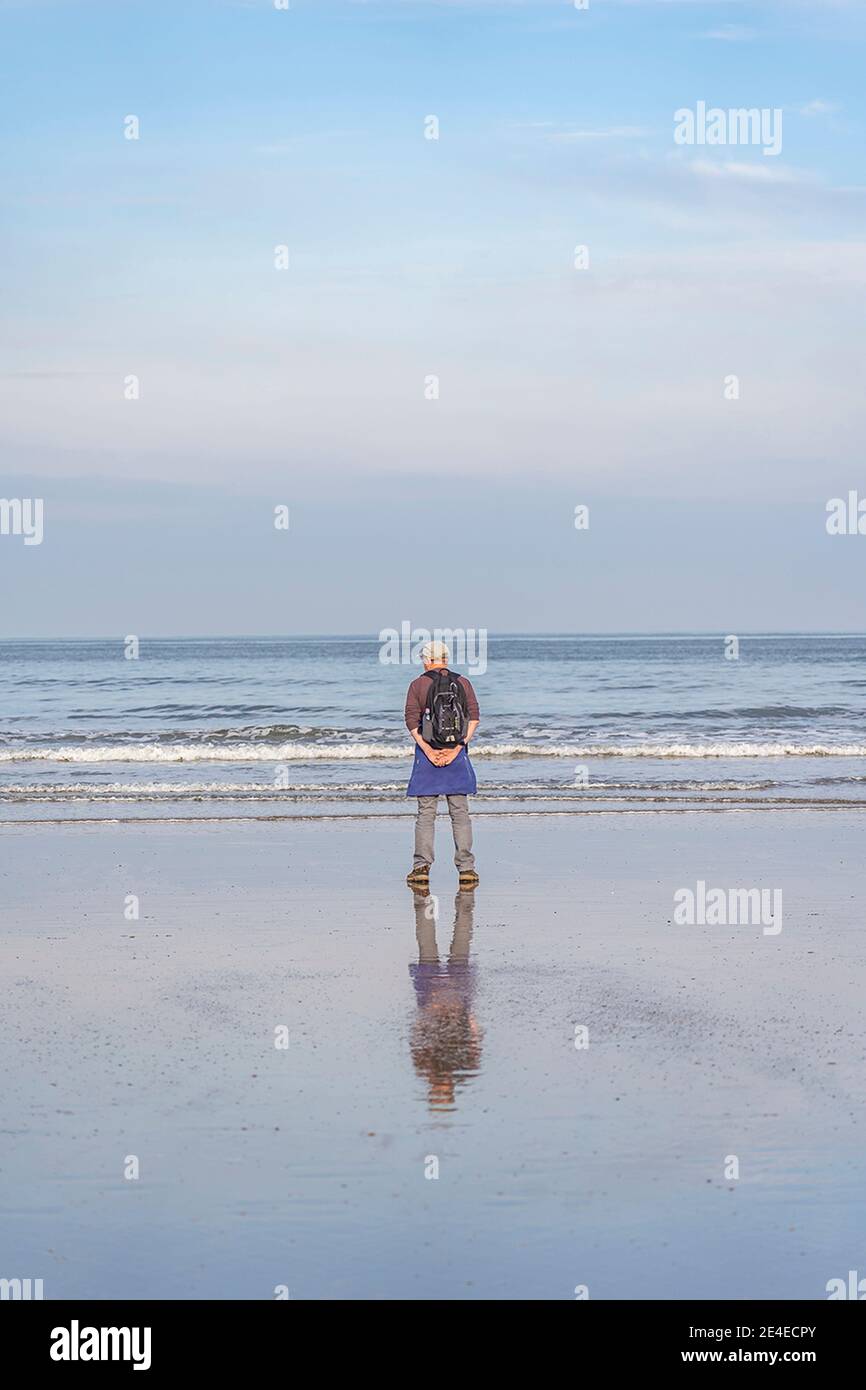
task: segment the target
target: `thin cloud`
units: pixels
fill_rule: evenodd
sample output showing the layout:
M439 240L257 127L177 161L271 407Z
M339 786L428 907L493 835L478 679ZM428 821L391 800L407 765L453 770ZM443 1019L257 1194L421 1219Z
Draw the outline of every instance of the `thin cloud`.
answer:
M778 184L797 184L813 182L813 178L800 171L776 165L758 164L731 161L717 162L706 160L691 160L685 166L693 173L701 177L724 178L742 181Z
M832 115L839 111L839 104L834 102L829 102L820 98L815 98L800 108L800 114L809 117L828 115Z
M650 132L643 127L623 126L613 126L599 129L577 129L557 131L547 136L548 140L564 143L603 139L620 138L638 138L647 136Z
M116 374L108 371L102 371L82 369L61 369L50 369L7 371L0 372L0 379L53 380L64 380L72 378L89 377L109 377Z
M711 29L700 36L705 39L715 41L736 42L744 42L749 41L755 37L755 31L744 26L727 24L722 27Z

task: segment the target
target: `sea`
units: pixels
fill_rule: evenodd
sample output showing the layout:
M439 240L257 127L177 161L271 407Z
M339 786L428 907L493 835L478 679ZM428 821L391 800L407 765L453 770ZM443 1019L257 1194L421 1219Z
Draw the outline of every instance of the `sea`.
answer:
M398 660L375 636L142 638L137 646L117 640L0 640L0 818L5 820L404 815L412 748L402 720L405 689L421 666ZM478 778L477 813L563 815L807 806L819 809L866 804L866 635L865 634L489 635L483 657L458 668L474 682L482 721L471 750Z

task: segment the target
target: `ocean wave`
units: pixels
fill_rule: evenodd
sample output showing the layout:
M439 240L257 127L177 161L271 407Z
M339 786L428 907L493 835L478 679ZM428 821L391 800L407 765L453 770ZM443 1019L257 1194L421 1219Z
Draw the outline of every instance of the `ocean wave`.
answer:
M349 743L331 744L290 742L277 745L257 743L204 743L184 744L154 742L127 744L56 745L0 749L0 763L30 762L95 764L110 763L251 763L407 761L411 752L404 743ZM735 759L797 757L866 757L866 744L848 743L835 745L744 741L740 742L603 744L506 742L499 744L482 744L472 747L472 758L599 759Z
M358 793L405 793L406 781L405 777L399 781L305 781L277 785L273 782L154 782L145 780L130 782L25 782L2 786L0 797L122 796L184 798L209 797L242 797L277 799L285 795L326 795L334 797ZM548 799L586 798L589 792L609 792L616 795L634 792L762 791L785 785L777 780L700 779L625 781L592 779L586 785L576 786L570 780L550 779L542 781L484 781L479 794L488 798L541 794ZM814 778L814 785L858 783L866 778Z
M405 742L398 745L370 744L341 744L328 746L305 743L287 743L276 745L256 743L205 743L185 744L153 743L59 746L12 749L0 749L0 763L33 761L88 764L118 762L133 763L193 763L198 762L221 763L337 761L406 760L409 755Z
M403 796L405 792L405 781L397 783L301 783L277 787L272 784L203 783L199 784L166 783L107 783L21 784L0 788L0 802L42 801L55 802L83 800L91 802L108 801L232 801L274 802L296 799L327 800L356 799L374 795L390 797Z
M149 746L155 742L162 746L234 743L269 743L314 742L322 740L340 741L353 738L351 734L343 734L338 728L295 724L276 724L210 729L161 729L157 732L132 729L32 733L30 737L51 739L51 745L122 746L133 744ZM0 743L18 744L29 736L18 731L0 730ZM378 735L379 729L373 727L356 731L371 739Z

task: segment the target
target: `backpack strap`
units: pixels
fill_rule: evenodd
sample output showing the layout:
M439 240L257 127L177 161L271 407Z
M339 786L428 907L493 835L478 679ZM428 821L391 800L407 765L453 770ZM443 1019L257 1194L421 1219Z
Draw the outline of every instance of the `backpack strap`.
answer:
M429 678L436 689L437 694L440 683L439 678L449 677L450 680L457 682L458 678L447 668L437 668L437 669L423 672L423 675ZM445 684L443 680L440 684Z
M437 680L439 670L425 671L421 673L430 679L431 684L425 697L420 726L422 737L432 737L432 708L434 699L437 692Z
M423 674L431 680L434 688L431 692L431 698L447 685L444 678L448 677L448 684L453 685L465 713L468 711L468 698L460 675L446 667L430 671L424 671ZM439 677L443 678L440 683Z

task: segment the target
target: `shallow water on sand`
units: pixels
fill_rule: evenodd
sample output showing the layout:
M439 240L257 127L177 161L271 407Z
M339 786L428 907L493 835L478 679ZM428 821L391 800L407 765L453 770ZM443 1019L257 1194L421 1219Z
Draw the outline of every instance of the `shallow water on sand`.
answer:
M824 1298L826 1281L862 1266L864 1243L864 997L862 974L862 830L854 814L757 814L492 820L477 827L481 887L458 897L443 823L429 901L404 888L410 824L397 822L8 828L2 877L2 959L8 1004L0 1028L6 1067L2 1155L4 1276L44 1278L46 1297L270 1298L284 1284L293 1298L564 1298L586 1284L592 1298ZM778 885L784 890L784 929L774 937L755 927L675 927L673 891L696 881ZM140 897L140 919L123 917L128 894ZM124 1180L130 1156L138 1157L140 1178ZM274 1046L278 1028L288 1028L288 1048Z

